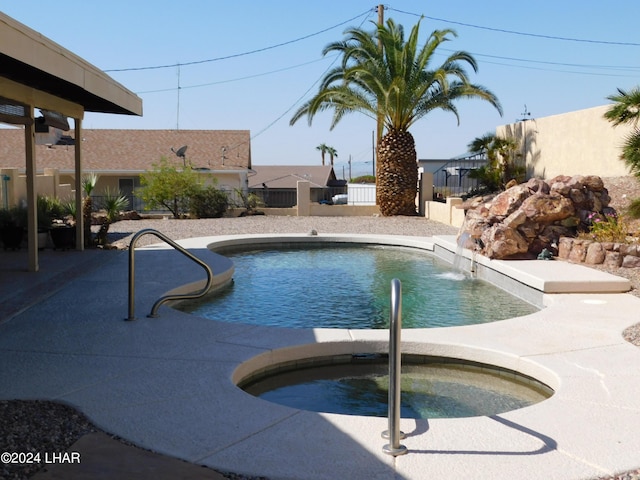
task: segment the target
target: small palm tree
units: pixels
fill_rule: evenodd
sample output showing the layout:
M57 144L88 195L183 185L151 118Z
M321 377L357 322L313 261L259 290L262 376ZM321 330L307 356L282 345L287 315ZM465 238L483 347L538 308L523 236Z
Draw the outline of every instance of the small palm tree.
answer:
M91 194L95 188L99 177L93 172L82 178L82 186L84 194L82 213L84 225L84 246L89 247L93 245L91 228L92 222L93 203L92 201Z
M632 132L626 137L623 147L621 157L630 169L632 174L640 178L640 130L638 127L640 120L640 87L636 87L628 92L622 89L618 89L618 94L607 97L607 99L615 102L604 115L606 119L612 122L614 126L625 124L631 125L633 128Z
M325 156L328 151L329 148L326 144L322 143L315 148L321 152L322 164L323 167L325 164Z
M120 191L114 192L109 189L106 190L102 207L106 211L106 215L104 223L102 223L98 232L96 235L96 244L99 245L104 246L108 244L107 239L107 235L111 224L118 220L121 211L125 210L128 206L128 199L122 195Z
M486 188L490 192L504 189L506 184L511 180L515 180L519 182L523 180L525 171L523 167L517 164L517 159L521 156L517 153L519 146L518 141L512 137L499 137L492 133L488 133L480 137L475 138L468 146L469 152L475 154L486 155L487 161L487 165L472 171L469 174L471 178L478 179Z
M633 129L626 137L622 149L621 158L629 168L631 173L640 180L640 130L639 126L640 118L640 87L635 87L628 92L622 89L618 89L618 94L607 97L607 99L615 102L605 114L605 118L612 122L614 126L625 124L631 125ZM632 200L628 210L629 215L635 218L640 218L640 198Z
M438 109L453 113L459 121L455 100L471 98L486 100L502 114L501 106L496 96L485 88L470 82L464 69L465 64L477 71L477 63L470 53L462 51L451 53L438 67L431 66L439 46L457 34L452 30L434 30L422 48L418 46L419 28L420 22L413 27L405 42L404 28L390 19L383 25L378 25L372 33L359 28L348 28L345 40L329 44L322 53L337 53L343 57L340 65L329 71L322 80L317 94L298 109L290 121L292 125L305 115L311 123L315 115L326 110L333 110L332 130L347 113L359 112L373 119L382 118L385 131L377 146L377 202L383 215L414 215L418 176L417 159L414 139L408 128L427 114Z

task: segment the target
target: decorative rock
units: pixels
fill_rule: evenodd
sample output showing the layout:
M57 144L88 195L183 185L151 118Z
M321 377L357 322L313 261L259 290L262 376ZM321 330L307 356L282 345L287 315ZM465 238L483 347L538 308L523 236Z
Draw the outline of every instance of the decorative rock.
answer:
M521 209L517 209L517 210L509 215L503 222L504 225L510 228L516 228L521 225L527 220L527 216L525 212Z
M584 262L590 265L598 265L603 263L606 257L606 252L601 243L595 242L588 245Z
M573 246L569 254L568 260L574 262L581 263L585 261L588 246L591 241L574 240Z
M593 175L588 175L583 178L582 183L588 190L596 191L600 191L604 190L604 183L600 177Z
M550 188L548 184L544 180L536 178L532 178L525 184L532 194L537 192L547 194L550 192Z
M640 268L640 256L627 255L623 258L621 266L625 268Z
M526 184L521 184L504 191L496 196L491 203L489 210L490 215L501 217L506 217L516 210L529 195L531 195L530 191Z
M562 259L568 259L573 245L573 238L563 237L559 239L558 246L558 257Z
M511 229L500 224L496 224L491 227L482 234L481 240L485 247L485 249L490 248L485 252L489 258L508 258L528 251L528 244L524 238L519 234L517 230Z
M617 268L621 266L623 261L623 258L618 251L606 251L606 256L604 261L604 265L608 267L613 267Z
M619 250L622 255L627 256L625 255L636 256L640 256L639 246L635 245L619 244Z
M576 212L573 204L569 198L560 196L554 196L550 194L536 194L527 198L522 204L522 209L529 218L537 222L550 223L571 217Z
M547 182L540 179L531 179L524 184L516 185L497 195L467 200L460 207L465 209L465 219L459 233L458 239L464 246L490 258L504 259L509 258L536 258L544 249L561 259L593 265L603 264L612 267L640 268L640 246L575 238L580 231L588 231L593 213L604 216L616 215L615 209L609 207L610 197L601 178L593 175L584 176L578 175L572 177L560 175Z

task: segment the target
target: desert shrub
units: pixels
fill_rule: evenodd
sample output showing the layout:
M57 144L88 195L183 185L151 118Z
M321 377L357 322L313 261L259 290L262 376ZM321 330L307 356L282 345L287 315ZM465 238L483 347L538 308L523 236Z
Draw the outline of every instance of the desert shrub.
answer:
M593 212L587 217L590 222L589 231L581 236L600 242L607 242L626 243L629 233L629 228L626 220L615 213L599 213Z
M229 199L226 193L212 186L209 186L202 189L191 196L189 202L191 215L196 218L218 218L223 216L229 207Z
M628 215L632 218L636 219L640 219L640 198L636 198L638 199L633 199L627 210Z
M376 183L376 179L375 176L371 175L361 175L363 176L356 177L352 179L351 179L350 183L357 184L365 184Z

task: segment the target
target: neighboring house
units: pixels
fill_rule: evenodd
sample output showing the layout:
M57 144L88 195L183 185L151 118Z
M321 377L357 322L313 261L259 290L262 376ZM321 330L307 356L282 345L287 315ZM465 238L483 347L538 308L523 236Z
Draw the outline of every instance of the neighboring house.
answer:
M631 131L632 127L628 125L613 126L604 116L610 105L595 107L567 113L523 121L497 127L496 135L515 137L520 143L526 161L527 178L535 177L550 179L558 175L597 175L603 177L625 176L629 174L629 170L620 158L621 148L625 138Z
M291 207L296 205L297 182L306 181L310 182L311 202L330 202L333 195L346 192L346 182L342 180L337 180L334 170L332 166L285 165L281 166L254 166L248 180L249 191L258 195L267 207Z
M248 130L140 130L82 129L83 173L96 173L100 177L93 195L100 198L108 189L118 190L131 199L133 208L138 208L133 192L140 184L140 175L149 170L164 157L179 165L188 163L206 177L205 183L210 184L215 180L217 187L231 191L239 188L246 191L247 180L251 167L250 135ZM74 147L76 140L73 129L67 132L49 126L36 134L36 171L41 174L46 168L58 171L60 184L74 184ZM20 129L0 129L0 168L17 168L24 172L24 132Z

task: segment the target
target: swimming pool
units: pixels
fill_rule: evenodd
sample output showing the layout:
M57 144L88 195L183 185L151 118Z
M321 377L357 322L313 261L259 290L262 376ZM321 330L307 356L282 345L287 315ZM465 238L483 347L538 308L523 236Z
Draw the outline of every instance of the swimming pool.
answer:
M233 282L224 288L196 301L184 302L177 306L180 310L215 320L236 323L303 328L344 328L365 329L388 328L390 286L391 278L401 279L403 291L403 328L422 328L478 324L525 315L538 311L536 307L484 281L453 269L451 265L428 252L419 249L383 246L333 244L328 246L273 248L234 251L223 254L234 261L235 271Z

